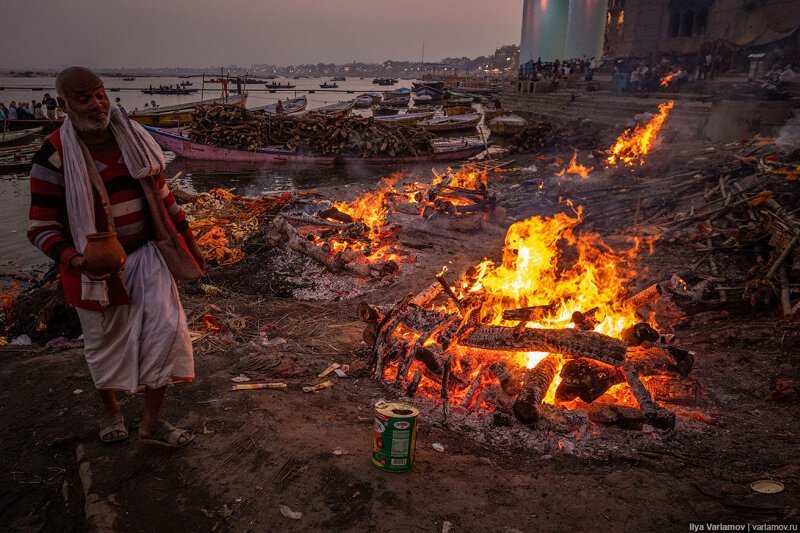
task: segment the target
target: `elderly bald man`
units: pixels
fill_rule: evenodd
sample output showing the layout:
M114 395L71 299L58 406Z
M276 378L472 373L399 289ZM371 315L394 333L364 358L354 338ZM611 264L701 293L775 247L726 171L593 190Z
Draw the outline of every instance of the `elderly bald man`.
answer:
M185 446L195 438L190 432L173 426L161 416L167 385L194 379L193 353L185 316L174 279L199 279L203 274L204 262L184 215L163 180L164 155L148 133L110 102L100 78L86 67L69 67L55 79L59 105L67 116L62 126L47 138L33 160L30 180L31 196L28 236L32 243L59 264L66 301L77 308L84 334L85 357L106 414L99 438L107 443L125 440L129 435L117 399L117 391L135 392L144 389L144 406L139 431L140 441L174 447ZM90 272L83 254L89 234L114 231L127 256L121 272L100 274Z

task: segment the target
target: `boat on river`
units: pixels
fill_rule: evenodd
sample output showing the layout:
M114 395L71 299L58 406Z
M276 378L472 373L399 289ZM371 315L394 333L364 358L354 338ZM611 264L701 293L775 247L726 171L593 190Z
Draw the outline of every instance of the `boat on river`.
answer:
M283 109L280 115L286 115L300 112L306 109L307 103L307 99L305 95L297 98L282 101L282 105ZM277 101L276 103L251 109L249 110L253 112L262 112L273 115L277 115Z
M37 135L41 134L43 130L42 126L34 128L14 131L0 132L0 146L21 145L32 139Z
M431 119L435 113L431 111L432 112L409 113L405 113L387 116L377 116L374 118L375 122L398 124L413 124L421 121Z
M463 130L474 129L480 122L482 115L478 113L465 114L441 117L419 122L417 124L425 130L438 133L443 133Z
M171 131L147 126L145 127L164 150L171 151L180 157L197 160L218 161L233 161L268 164L301 164L332 165L338 163L425 163L433 161L450 161L466 159L477 155L486 148L486 144L463 141L435 143L433 154L397 157L385 156L362 157L355 155L321 155L303 154L291 151L281 146L265 147L250 151L233 148L219 147L191 141L183 131Z
M343 117L348 115L351 113L354 106L354 100L340 102L316 108L310 111L311 114L320 114L335 117Z
M200 101L174 105L170 106L159 107L152 111L144 112L135 112L129 113L130 119L147 126L172 127L177 127L191 123L194 107L220 104L234 106L245 106L247 99L247 94L216 98L206 99Z

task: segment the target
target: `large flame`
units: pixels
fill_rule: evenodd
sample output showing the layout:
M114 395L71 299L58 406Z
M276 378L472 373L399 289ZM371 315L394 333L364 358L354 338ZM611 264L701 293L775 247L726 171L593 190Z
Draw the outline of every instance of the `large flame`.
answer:
M610 150L610 154L606 160L607 164L614 165L620 163L630 166L637 164L643 164L645 155L650 151L657 136L668 116L670 111L674 106L674 100L659 104L659 112L646 125L637 125L633 131L627 130L618 138L615 144Z
M561 171L556 174L558 177L562 177L568 174L577 175L584 179L588 179L589 175L594 168L595 167L588 167L581 164L577 163L577 152L574 152L572 157L567 167L561 169Z
M625 295L624 284L636 275L631 262L639 250L638 241L632 250L616 252L607 247L595 233L575 234L574 229L580 222L580 207L574 217L562 212L551 218L534 217L514 224L507 231L501 264L486 259L477 266L477 271L461 279L457 285L457 293L460 298L477 292L485 302L481 311L483 320L492 324L515 326L515 322L503 320L503 310L540 306L547 311L526 326L549 328L574 328L572 315L576 311L584 312L593 311L597 324L594 330L617 338L624 329L636 323L633 312L619 305ZM543 352L520 352L513 355L513 361L528 368L536 366L547 354ZM546 395L545 402L553 404L555 391L561 379L557 377Z

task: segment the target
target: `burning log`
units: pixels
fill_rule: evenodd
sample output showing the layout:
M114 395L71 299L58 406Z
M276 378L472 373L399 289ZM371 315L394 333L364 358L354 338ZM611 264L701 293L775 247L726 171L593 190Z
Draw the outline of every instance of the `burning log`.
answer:
M318 216L322 218L334 220L341 222L345 224L350 224L354 222L354 219L349 214L341 212L340 210L335 207L331 207L318 213Z
M572 320L576 327L577 328L584 331L593 331L597 324L596 313L598 309L597 307L585 312L575 311L572 315Z
M479 326L473 330L464 338L459 341L462 345L488 349L518 352L523 351L528 352L535 351L555 353L571 357L582 357L597 360L615 366L620 366L624 363L627 347L623 341L596 332L571 329L554 329L526 328L519 332L512 328L500 326Z
M476 377L475 377L460 404L464 409L469 409L472 399L476 392L480 388L483 379L483 375L480 371Z
M440 347L435 345L431 345L426 347L422 347L416 350L416 359L424 364L431 373L438 375L442 375L444 371L448 358Z
M512 321L524 321L522 322L534 321L552 313L557 309L557 305L553 304L549 304L547 305L541 305L504 310L502 313L503 320Z
M644 386L641 381L637 370L630 364L622 365L622 370L629 385L632 393L636 399L648 423L653 426L660 429L667 430L673 429L675 425L676 417L674 413L664 408L654 401L650 393Z
M504 392L513 397L517 396L520 392L522 385L523 369L518 365L512 362L497 361L488 366L488 371L497 377Z
M560 401L571 401L577 397L587 403L591 403L602 396L608 389L617 384L625 381L624 376L614 367L587 359L574 359L566 362L560 373L561 381L556 391L556 398Z
M383 379L384 351L389 338L394 331L400 324L407 311L411 296L407 296L385 315L380 323L370 360L370 364L374 363L375 367L374 374L375 379Z
M419 385L422 378L422 372L419 368L414 374L406 390L406 394L410 399L415 395Z
M518 420L529 425L533 424L540 418L539 407L555 377L561 364L560 357L550 354L544 358L532 369L526 373L524 384L513 405L513 411Z
M495 385L493 385L486 388L484 399L495 406L495 410L510 415L515 413L515 402L513 396L508 395L502 388ZM476 400L476 409L479 405Z
M421 307L425 307L438 297L444 289L441 283L437 279L437 281L428 286L427 288L415 296L410 302Z

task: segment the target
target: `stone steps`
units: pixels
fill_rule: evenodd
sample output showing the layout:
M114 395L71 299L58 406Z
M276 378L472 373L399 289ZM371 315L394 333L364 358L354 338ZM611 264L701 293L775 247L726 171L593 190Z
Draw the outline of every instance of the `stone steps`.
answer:
M636 115L644 112L655 113L659 103L671 98L675 99L675 95L663 95L664 97L643 98L609 93L578 93L562 91L551 93L520 93L509 91L502 95L501 99L503 106L521 114L557 122L563 122L587 119L591 121L612 126L627 125ZM707 121L710 108L710 104L689 98L678 98L670 115L670 124L681 131L691 134L699 133Z

